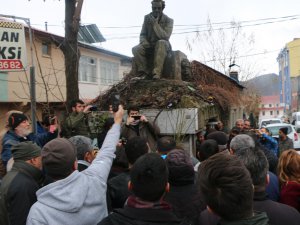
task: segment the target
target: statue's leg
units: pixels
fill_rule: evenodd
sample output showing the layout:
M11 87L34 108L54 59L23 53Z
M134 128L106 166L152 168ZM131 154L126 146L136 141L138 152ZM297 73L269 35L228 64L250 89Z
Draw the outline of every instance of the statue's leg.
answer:
M170 49L170 45L168 41L162 40L157 41L157 42L155 46L154 59L154 67L152 72L154 80L155 79L159 79L161 76L165 59L167 55L167 53Z
M146 48L142 45L138 45L134 47L133 46L132 51L137 67L138 72L140 76L146 75L148 74L147 65L146 52Z

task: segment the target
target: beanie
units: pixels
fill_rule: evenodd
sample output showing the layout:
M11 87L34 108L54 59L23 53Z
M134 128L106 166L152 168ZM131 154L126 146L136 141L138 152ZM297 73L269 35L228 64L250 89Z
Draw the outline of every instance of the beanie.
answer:
M176 145L176 141L171 137L166 136L164 137L160 137L162 138L158 139L157 144L157 150L158 152L167 154L170 151L174 149L175 149Z
M77 152L77 159L80 160L84 160L84 157L86 153L87 152L91 151L95 148L92 145L92 140L89 138L84 136L78 135L69 138L69 140L76 148Z
M176 186L180 186L194 183L194 178L195 174L193 165L191 159L189 155L185 150L179 149L174 149L168 153L166 160L166 163L169 170L169 183L172 185Z
M31 141L27 141L25 142L21 142L15 145L13 145L11 149L13 157L15 161L19 160L24 161L29 160L36 157L41 156L41 148L36 144Z
M283 127L278 130L282 131L282 134L283 132L286 136L288 133L288 128L287 127Z
M228 141L228 138L227 134L223 133L225 132L219 131L215 131L207 135L207 139L211 139L215 140L218 144L219 145L226 145Z
M74 171L74 166L73 168L74 163L76 160L76 148L69 140L62 138L56 138L45 145L42 150L42 161L43 167L45 171L48 176L54 179L64 179Z
M9 127L14 130L19 124L26 120L28 120L27 116L25 114L21 113L15 113L17 112L13 113L9 116L8 121L8 127Z
M215 131L207 135L207 140L211 139L215 140L218 143L219 151L222 151L226 149L227 147L228 138L227 134L221 131Z

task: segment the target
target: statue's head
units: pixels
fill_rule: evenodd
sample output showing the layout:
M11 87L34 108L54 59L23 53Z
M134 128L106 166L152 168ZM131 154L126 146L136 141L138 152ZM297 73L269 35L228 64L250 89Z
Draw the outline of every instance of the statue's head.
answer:
M154 0L150 3L152 4L152 13L155 18L160 17L162 14L163 10L165 7L165 1L159 0Z

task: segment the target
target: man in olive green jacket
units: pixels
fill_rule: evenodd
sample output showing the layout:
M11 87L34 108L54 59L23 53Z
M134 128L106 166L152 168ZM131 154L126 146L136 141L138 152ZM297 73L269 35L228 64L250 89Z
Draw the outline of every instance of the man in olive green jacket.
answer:
M71 102L72 113L67 117L64 126L64 136L65 138L69 138L73 136L80 135L88 137L90 137L90 129L88 125L88 115L92 106L90 105L85 106L84 102L83 101L78 99Z

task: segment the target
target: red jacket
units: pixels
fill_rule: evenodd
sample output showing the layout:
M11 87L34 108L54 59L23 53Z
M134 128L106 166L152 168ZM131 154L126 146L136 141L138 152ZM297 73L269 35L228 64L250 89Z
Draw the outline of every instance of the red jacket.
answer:
M295 208L300 212L300 183L298 183L293 181L289 181L282 185L280 195L280 202L291 206Z

